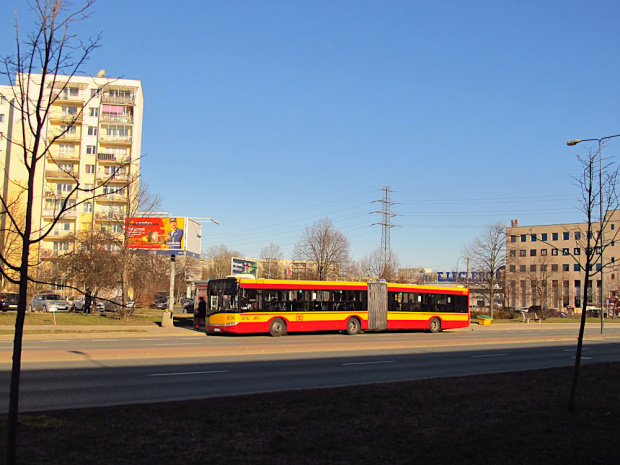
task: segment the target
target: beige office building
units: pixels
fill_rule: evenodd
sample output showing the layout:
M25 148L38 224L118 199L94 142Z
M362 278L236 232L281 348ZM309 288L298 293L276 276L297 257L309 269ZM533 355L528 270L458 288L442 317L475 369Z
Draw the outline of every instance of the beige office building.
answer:
M594 248L594 263L591 267L592 278L585 284L583 267L585 266L587 245L587 223L523 226L518 226L514 220L513 225L506 228L506 268L505 289L507 304L514 307L528 307L532 305L540 305L550 308L560 309L571 306L578 310L583 304L584 288L588 288L588 306L601 307L601 248ZM608 211L605 223L603 259L605 264L603 271L604 283L603 290L605 302L616 299L620 286L616 258L620 259L620 210ZM598 222L593 225L592 237L596 238L600 229Z
M50 227L65 198L70 208L52 228L51 232L39 246L39 257L44 258L58 255L73 249L79 232L103 228L120 234L119 218L123 218L126 212L128 194L138 189L138 178L140 163L143 105L141 81L122 79L108 79L102 71L98 77L76 77L57 76L54 82L47 80L44 91L54 99L45 121L44 137L49 148L37 166L34 190L34 223L44 231ZM19 146L22 142L22 115L15 106L21 99L14 97L18 87L0 86L0 160L4 173L0 187L4 199L17 197L27 177L23 151ZM30 97L34 98L40 88L42 75L34 75L29 82ZM26 145L33 140L26 130ZM2 218L2 230L6 224L6 218Z

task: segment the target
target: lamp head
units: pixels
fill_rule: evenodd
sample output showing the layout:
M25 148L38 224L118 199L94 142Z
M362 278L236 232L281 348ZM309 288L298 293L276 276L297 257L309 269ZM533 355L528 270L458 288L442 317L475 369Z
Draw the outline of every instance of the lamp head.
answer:
M567 142L567 145L570 146L574 146L581 142L583 140L571 140Z

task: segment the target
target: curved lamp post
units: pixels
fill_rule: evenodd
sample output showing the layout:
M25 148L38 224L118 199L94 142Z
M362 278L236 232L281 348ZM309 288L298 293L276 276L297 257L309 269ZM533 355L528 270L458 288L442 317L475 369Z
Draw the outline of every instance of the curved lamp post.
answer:
M581 139L571 140L567 142L567 146L574 146L582 142L594 141L598 142L599 166L599 191L600 213L600 245L601 249L600 258L601 267L600 271L601 275L601 334L603 333L604 325L604 309L605 305L604 284L604 229L603 231L604 223L603 188L602 165L602 155L603 141L620 136L620 134L616 135L608 136L598 139ZM583 284L587 286L587 282Z

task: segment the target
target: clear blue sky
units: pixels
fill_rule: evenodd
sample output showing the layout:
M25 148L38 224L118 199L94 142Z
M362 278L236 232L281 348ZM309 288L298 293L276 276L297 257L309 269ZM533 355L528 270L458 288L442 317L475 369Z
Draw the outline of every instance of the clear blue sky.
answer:
M82 36L103 32L102 45L83 70L92 76L104 67L108 76L142 80L144 99L142 180L163 197L165 210L177 216L210 217L222 223L203 225L203 249L219 243L254 258L271 242L281 246L287 259L305 227L326 216L350 239L352 255L358 260L381 245L380 215L370 213L380 209L381 187L390 186L395 204L391 244L403 267L423 266L445 271L453 270L463 248L492 223L548 224L583 221L578 205L578 190L570 176L580 173L576 155L587 153L587 144L567 148L568 139L597 138L620 133L620 27L620 1L405 1L387 0L259 1L213 0L172 2L157 0L99 0L92 18L76 29ZM33 29L23 0L5 0L0 7L0 54L14 52L13 9L17 6L21 31ZM614 160L620 153L620 137L608 145L604 155Z

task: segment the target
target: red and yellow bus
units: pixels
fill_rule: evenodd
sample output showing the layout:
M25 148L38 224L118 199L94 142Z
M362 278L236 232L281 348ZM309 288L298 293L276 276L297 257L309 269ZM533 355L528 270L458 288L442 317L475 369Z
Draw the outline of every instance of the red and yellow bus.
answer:
M460 328L469 326L469 290L464 288L409 285L380 282L351 282L251 279L235 277L208 280L206 293L207 307L206 332L251 333L269 333L273 336L281 336L288 332L305 331L327 331L342 330L352 335L364 331L373 331L407 329L419 329L437 332L446 329Z

